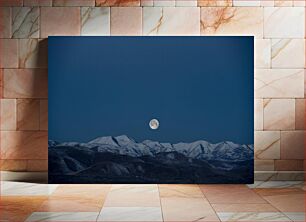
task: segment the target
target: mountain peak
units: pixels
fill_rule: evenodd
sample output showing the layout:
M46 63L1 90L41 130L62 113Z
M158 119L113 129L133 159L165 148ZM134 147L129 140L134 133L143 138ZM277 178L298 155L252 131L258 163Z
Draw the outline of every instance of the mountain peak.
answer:
M113 140L115 139L111 136L105 136L103 137L98 137L95 139L90 141L89 143L105 144L108 145L119 146L119 145L116 140Z
M131 138L126 135L119 135L121 136L117 136L113 138L117 143L117 144L122 145L127 144L131 142L135 143L135 140Z

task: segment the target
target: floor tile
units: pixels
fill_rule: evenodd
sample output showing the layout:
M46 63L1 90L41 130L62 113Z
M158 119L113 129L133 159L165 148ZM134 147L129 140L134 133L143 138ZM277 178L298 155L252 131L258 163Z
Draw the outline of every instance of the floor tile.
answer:
M82 197L98 199L105 199L106 196L110 190L111 186L112 185L96 184L67 184L64 185L59 185L52 195L52 196L65 197Z
M73 196L69 197L67 196L63 197L55 196L51 196L46 200L44 201L38 211L43 212L96 212L100 211L102 207L104 202L104 198L103 197L94 199L91 197L87 197Z
M265 203L267 202L256 193L245 185L200 185L200 187L205 196L211 204L212 203Z
M302 222L306 221L305 214L305 212L283 212L288 218L295 222L304 221Z
M205 198L178 198L173 197L169 198L161 198L161 201L164 221L185 221L183 222L190 221L219 221L219 220L213 209Z
M278 210L270 204L266 203L258 204L233 204L227 203L229 204L212 204L212 206L216 212L277 212Z
M159 188L160 197L178 197L197 198L203 198L204 196L199 187L197 186L199 185L193 185L189 184L183 185L172 184L166 185L168 184L163 184L158 186Z
M48 195L52 194L57 187L59 185L53 184L39 184L29 183L15 182L5 181L1 181L1 195L4 196L19 196L17 195L24 196L41 196Z
M249 222L262 221L266 222L271 221L278 221L276 222L285 221L290 221L290 219L281 213L279 212L265 212L257 213L251 212L247 213L243 212L237 213L227 212L225 213L218 213L218 215L222 222L223 221L247 221Z
M106 198L104 206L109 207L158 207L160 206L160 202L158 188L156 184L140 185L121 185L117 184L119 185L112 185L112 187Z
M143 221L141 222L148 221L163 221L162 217L161 208L159 207L103 207L98 218L98 221L134 221Z
M17 196L19 197L13 196L1 196L0 199L0 221L23 221L33 212L37 210L37 209L47 197L39 196Z
M282 212L303 212L305 209L305 191L304 191L300 189L286 188L280 189L282 188L275 188L273 189L255 189L255 191L259 194L267 201L272 205Z
M26 221L58 221L83 221L81 222L88 221L96 221L97 215L98 217L99 212L35 212L29 217L28 217Z

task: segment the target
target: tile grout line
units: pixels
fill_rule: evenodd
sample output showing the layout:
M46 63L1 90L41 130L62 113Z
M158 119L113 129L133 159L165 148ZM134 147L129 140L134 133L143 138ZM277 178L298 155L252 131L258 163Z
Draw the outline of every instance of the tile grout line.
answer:
M160 188L158 183L157 185L158 193L160 205L161 214L162 218L162 221L164 222L164 217L162 207L161 197L160 192Z
M105 198L100 210L97 216L96 221L97 222L100 216L101 212L103 208L108 195L109 195L110 192L113 185L114 184L111 184L107 193L107 195L105 195Z
M279 213L290 220L291 221L292 221L288 216L283 213L280 209L267 200L261 195L259 194L255 191L254 192L258 195L269 204L276 209L278 213ZM265 188L268 189L272 189L270 188Z
M199 184L197 184L197 185L201 192L203 196L208 202L211 207L215 213L215 214L219 220L221 222L222 222L222 221L218 214L214 208L209 200L204 193L202 189L201 189Z

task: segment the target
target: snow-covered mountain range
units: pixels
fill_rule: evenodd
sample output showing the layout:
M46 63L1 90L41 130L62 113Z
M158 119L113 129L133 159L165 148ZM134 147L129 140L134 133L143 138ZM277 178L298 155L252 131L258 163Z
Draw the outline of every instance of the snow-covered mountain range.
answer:
M223 181L233 183L237 182L241 183L252 180L253 176L253 145L242 145L227 141L214 144L203 140L196 141L191 143L178 143L174 144L148 140L138 142L131 138L125 135L113 137L111 136L99 137L87 143L71 142L65 142L61 143L49 140L49 178L50 182L61 183L99 182L103 183L107 182L132 183L213 183Z
M152 156L162 152L177 152L187 157L195 159L204 160L244 161L250 159L253 154L253 145L242 145L227 141L214 144L201 140L190 143L183 143L183 142L174 144L168 143L161 143L156 141L146 140L142 142L137 142L133 139L125 135L113 137L111 136L99 137L87 143L68 142L60 143L53 141L49 141L49 146L56 147L68 146L73 147L82 147L87 148L101 152L108 152L135 157L146 156L144 155Z

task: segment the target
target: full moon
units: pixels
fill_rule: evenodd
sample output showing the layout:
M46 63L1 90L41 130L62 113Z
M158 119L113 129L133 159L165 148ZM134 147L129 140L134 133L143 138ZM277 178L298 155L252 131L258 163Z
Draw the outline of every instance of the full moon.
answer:
M151 120L150 120L149 124L150 128L154 130L158 129L159 125L159 121L157 119L153 119Z

